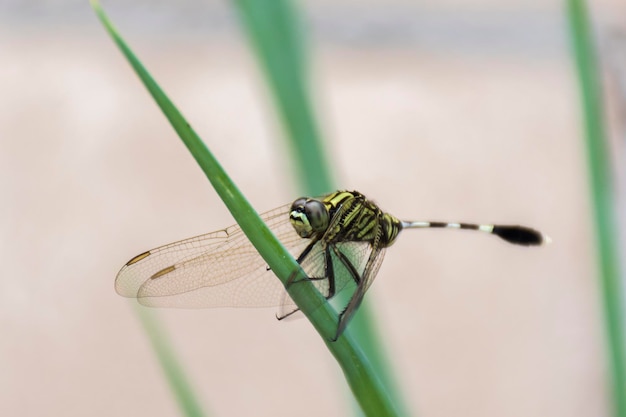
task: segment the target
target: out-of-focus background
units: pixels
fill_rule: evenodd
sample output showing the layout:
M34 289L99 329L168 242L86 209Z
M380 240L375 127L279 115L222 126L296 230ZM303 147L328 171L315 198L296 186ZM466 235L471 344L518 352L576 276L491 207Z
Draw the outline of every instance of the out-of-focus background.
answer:
M578 91L571 59L563 3L539 1L355 1L317 1L302 1L312 48L311 70L317 107L339 187L360 190L394 215L408 219L519 223L535 227L551 235L554 244L536 249L512 247L491 237L461 232L407 230L390 250L369 295L386 348L411 411L420 416L607 416L610 408L603 324L594 259ZM170 416L180 414L131 303L113 291L114 275L129 258L149 248L231 225L233 220L171 128L103 30L86 1L0 1L0 415L125 416ZM229 3L212 1L117 1L103 2L113 21L259 211L271 209L299 197L269 93ZM214 416L342 416L351 413L348 393L337 365L307 321L277 322L272 309L159 310L177 351L206 410ZM616 0L592 4L603 51L610 50L624 26L625 6ZM620 61L607 54L607 82L618 89Z

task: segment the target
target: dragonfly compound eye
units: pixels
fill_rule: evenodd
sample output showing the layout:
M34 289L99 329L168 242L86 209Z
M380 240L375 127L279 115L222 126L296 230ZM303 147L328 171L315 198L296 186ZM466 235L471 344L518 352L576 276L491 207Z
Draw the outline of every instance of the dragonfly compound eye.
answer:
M328 210L324 204L320 201L316 200L309 200L305 205L305 214L314 233L320 232L324 232L328 228L329 222L329 214Z
M301 198L293 202L290 213L290 222L300 237L309 238L319 232L323 232L328 227L329 219L329 215L328 211L323 203L317 200Z

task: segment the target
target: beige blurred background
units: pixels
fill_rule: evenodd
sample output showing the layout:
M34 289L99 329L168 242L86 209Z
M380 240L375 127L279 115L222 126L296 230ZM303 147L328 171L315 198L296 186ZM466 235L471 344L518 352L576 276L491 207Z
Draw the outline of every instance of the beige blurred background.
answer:
M524 223L550 234L554 244L540 249L515 248L487 236L443 231L406 231L390 251L368 296L374 305L381 334L411 412L422 417L607 416L610 410L603 327L594 259L577 89L561 2L421 2L372 0L367 2L302 1L311 31L316 100L339 187L359 190L399 217L408 219ZM129 258L149 248L230 225L234 221L95 18L86 1L0 1L0 416L166 416L181 415L132 306L112 290L116 272ZM148 68L175 101L257 209L264 211L297 198L281 131L256 64L238 28L236 17L227 2L105 1L107 11ZM277 322L272 309L158 310L206 411L214 416L351 416L348 393L338 367L307 321ZM607 40L625 10L617 1L595 3L601 38Z

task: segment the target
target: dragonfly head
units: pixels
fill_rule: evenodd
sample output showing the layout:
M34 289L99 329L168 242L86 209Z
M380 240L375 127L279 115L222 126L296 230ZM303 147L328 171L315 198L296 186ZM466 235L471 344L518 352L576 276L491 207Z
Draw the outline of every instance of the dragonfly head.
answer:
M318 233L323 232L328 228L330 216L327 207L321 201L309 198L298 198L292 205L290 213L290 222L300 237L305 238L309 238Z

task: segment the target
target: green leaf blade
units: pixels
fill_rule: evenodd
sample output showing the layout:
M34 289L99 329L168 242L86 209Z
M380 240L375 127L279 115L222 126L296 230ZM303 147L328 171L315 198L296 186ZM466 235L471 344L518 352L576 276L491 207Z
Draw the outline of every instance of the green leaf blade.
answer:
M624 315L622 271L619 258L618 240L616 233L618 225L614 211L615 203L607 136L605 129L605 121L601 80L599 73L590 20L586 5L584 0L568 0L567 7L573 49L581 95L588 169L596 236L596 248L601 282L600 282L603 301L613 393L614 415L621 417L626 417L626 370L624 336Z
M306 26L295 2L287 0L234 0L241 23L255 52L272 94L278 113L286 132L287 143L296 171L297 182L306 195L317 196L336 190L336 188L315 115L308 79L307 64L308 49L305 34L301 28ZM374 324L374 314L367 297L351 322L348 330L357 340L384 384L389 395L403 415L408 415L400 390L396 389L397 385L389 359L385 355L385 350L379 334Z
M119 35L97 1L91 0L92 6L108 32L166 116L209 180L237 221L241 228L270 267L281 280L284 285L295 272L300 278L305 276L299 265L270 231L225 172L198 136ZM329 341L334 335L336 323L336 314L314 286L305 281L299 284L288 287L289 294L315 327L340 365L354 394L367 416L400 416L395 405L386 392L382 383L356 342L347 334L342 335L336 342Z

